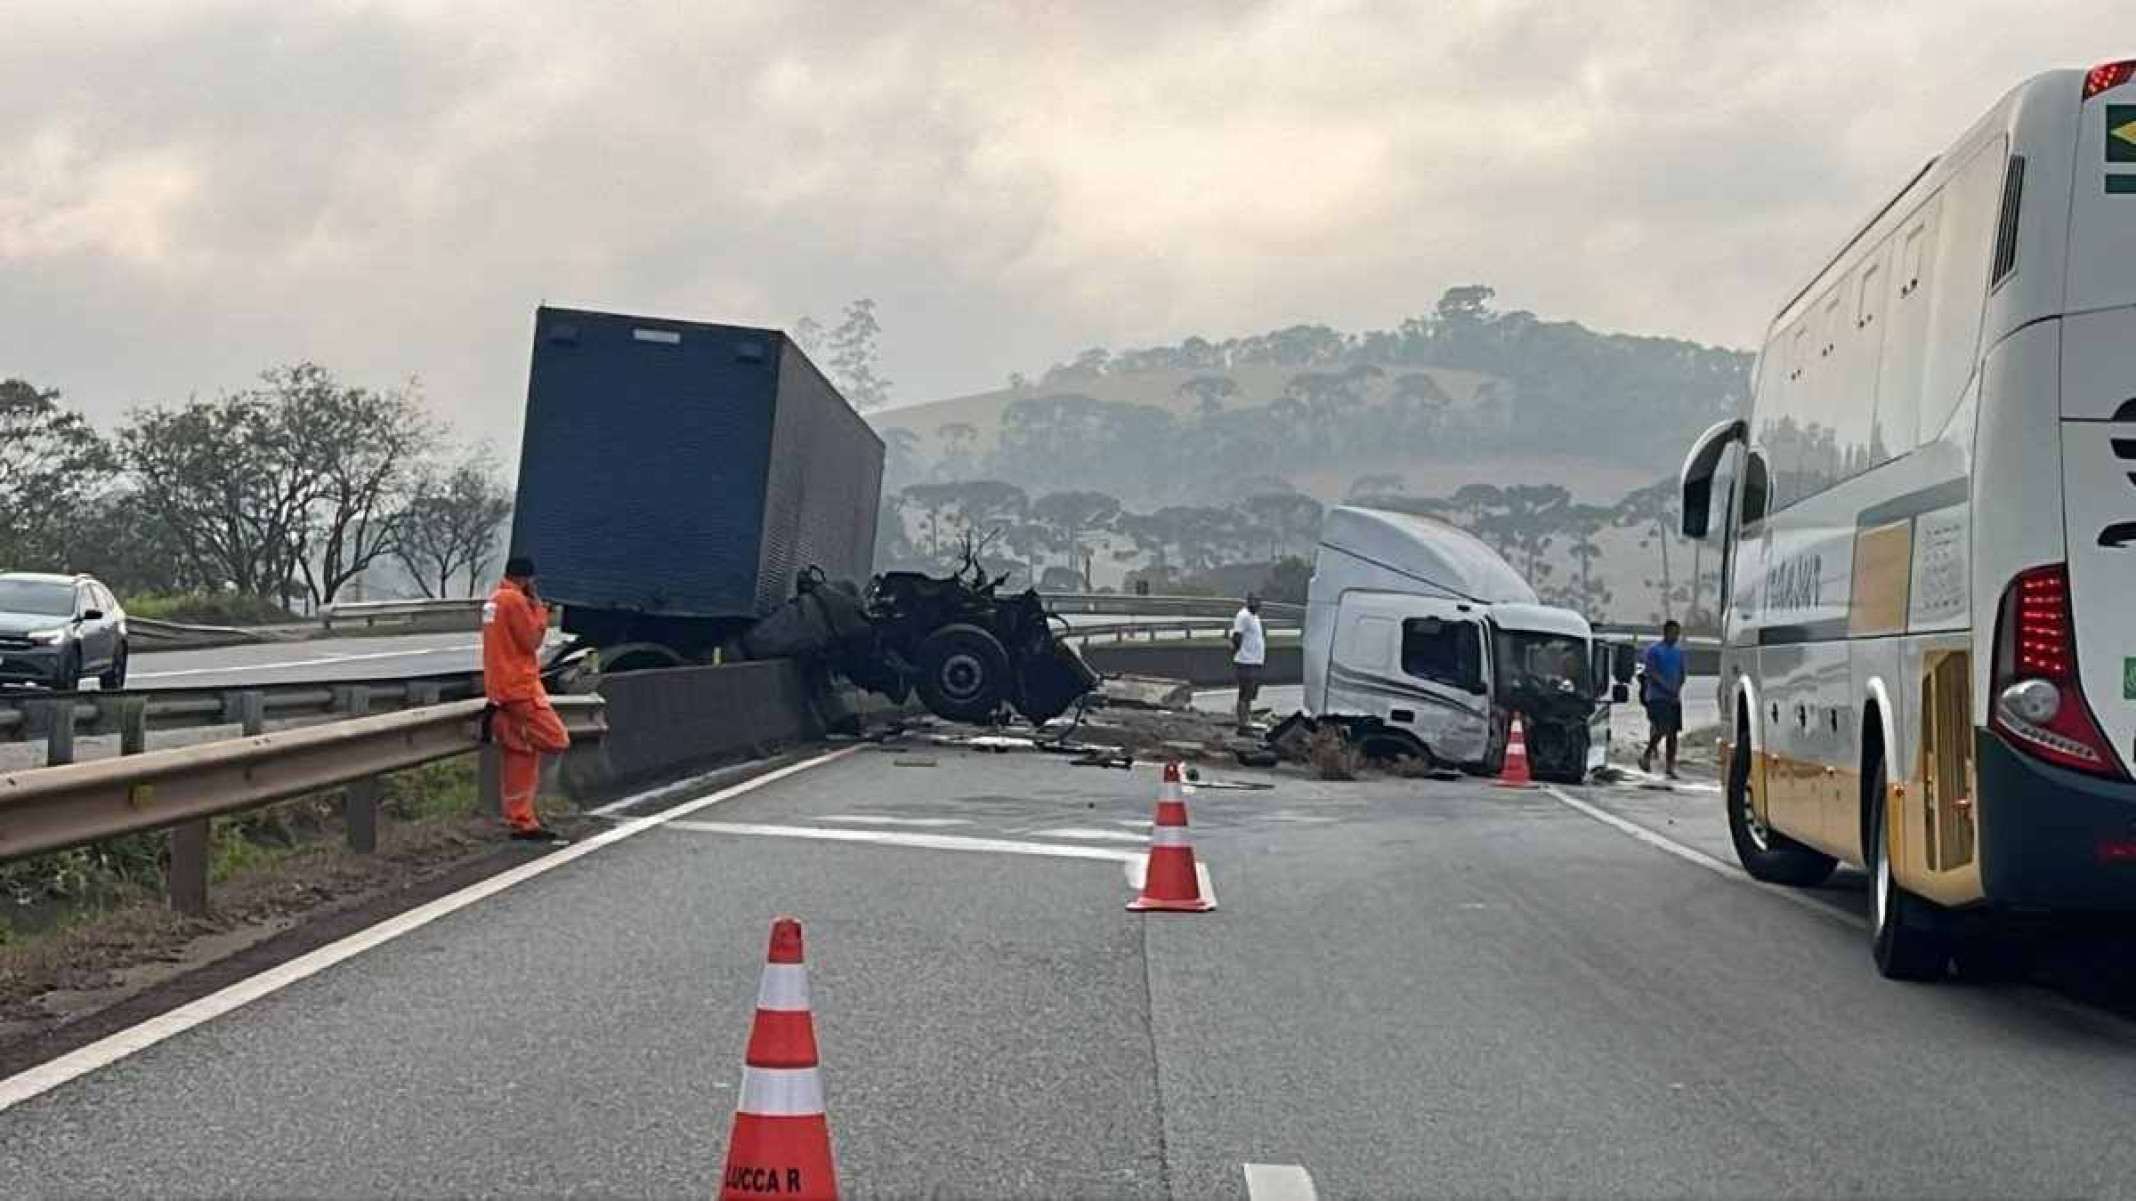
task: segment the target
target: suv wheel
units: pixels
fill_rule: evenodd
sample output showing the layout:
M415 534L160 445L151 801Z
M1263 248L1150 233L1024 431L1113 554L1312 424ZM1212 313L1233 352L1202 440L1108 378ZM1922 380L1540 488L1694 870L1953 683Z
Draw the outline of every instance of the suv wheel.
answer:
M59 666L51 680L51 690L58 692L71 692L78 691L80 686L81 666L80 651L78 644L62 653Z
M116 691L124 688L128 671L129 649L126 643L122 641L117 647L110 667L98 677L100 689L104 691Z

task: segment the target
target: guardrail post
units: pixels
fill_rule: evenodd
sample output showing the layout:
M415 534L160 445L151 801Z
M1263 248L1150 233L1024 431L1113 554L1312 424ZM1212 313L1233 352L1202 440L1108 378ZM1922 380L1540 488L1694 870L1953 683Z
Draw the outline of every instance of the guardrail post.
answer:
M245 736L256 736L264 732L264 694L256 690L248 690L236 694L236 716Z
M169 863L167 871L167 888L169 904L174 911L191 916L205 916L207 912L209 819L196 819L173 826L169 833Z
M72 697L47 701L47 746L46 765L59 766L73 763L75 759L76 704Z
M407 684L406 707L410 709L434 705L440 702L442 694L441 685L434 681L411 681Z
M349 848L358 853L369 854L376 850L378 801L381 789L380 777L371 776L347 783L343 789L343 805L346 841ZM336 689L336 709L350 717L365 716L369 710L369 689L362 684Z
M120 738L120 755L125 756L143 753L147 748L148 716L148 703L146 697L129 697L117 702L115 716Z

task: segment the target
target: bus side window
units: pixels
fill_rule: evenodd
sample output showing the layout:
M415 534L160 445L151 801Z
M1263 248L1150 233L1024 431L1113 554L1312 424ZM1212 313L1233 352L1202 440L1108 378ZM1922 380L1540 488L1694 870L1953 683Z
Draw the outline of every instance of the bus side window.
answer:
M1980 335L2007 160L2002 140L1996 139L1976 152L1945 186L1935 250L1933 278L1925 285L1930 295L1917 441L1922 444L1938 437L1966 391L1979 358ZM1959 435L1970 445L1970 430Z
M1897 239L1894 267L1885 286L1887 324L1877 378L1874 440L1897 456L1916 446L1922 365L1928 328L1929 299L1924 290L1934 269L1930 259L1941 196L1932 197L1908 219Z

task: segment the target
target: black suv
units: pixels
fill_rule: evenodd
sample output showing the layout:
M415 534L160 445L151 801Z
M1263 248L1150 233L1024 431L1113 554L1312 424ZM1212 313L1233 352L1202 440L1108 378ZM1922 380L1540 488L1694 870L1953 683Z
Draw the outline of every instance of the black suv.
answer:
M76 691L84 678L94 674L103 690L123 688L127 671L128 645L125 616L113 594L100 582L86 576L28 573L0 573L0 683L32 683L58 691Z

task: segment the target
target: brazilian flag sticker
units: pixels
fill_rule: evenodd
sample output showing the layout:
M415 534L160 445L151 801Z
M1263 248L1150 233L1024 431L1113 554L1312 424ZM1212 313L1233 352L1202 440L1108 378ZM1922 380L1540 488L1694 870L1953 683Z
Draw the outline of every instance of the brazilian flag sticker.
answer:
M2106 161L2113 163L2136 163L2136 104L2107 105L2106 114Z

